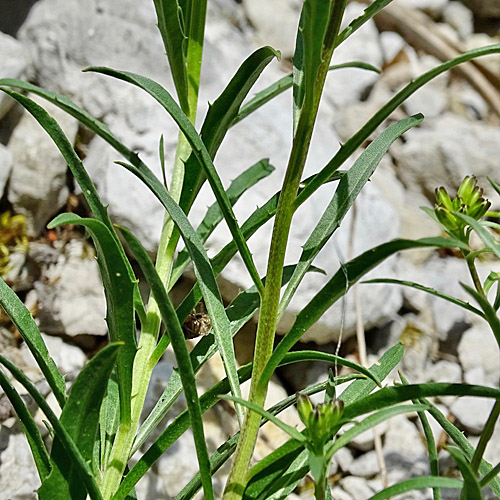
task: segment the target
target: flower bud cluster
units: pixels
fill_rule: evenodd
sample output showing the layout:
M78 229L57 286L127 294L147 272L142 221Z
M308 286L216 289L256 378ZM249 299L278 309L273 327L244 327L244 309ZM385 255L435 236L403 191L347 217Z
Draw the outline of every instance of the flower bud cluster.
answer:
M329 402L321 403L316 406L313 405L308 395L297 393L297 407L300 419L306 427L306 431L312 451L317 455L322 455L324 446L331 437L335 427L340 421L343 413L344 407L343 401L334 399Z
M467 176L462 182L455 198L451 199L445 188L441 186L435 190L436 202L434 213L441 224L452 234L459 237L463 236L463 232L467 224L464 220L454 214L461 213L478 220L485 216L491 204L487 199L483 198L483 189L477 185L477 179L473 176Z

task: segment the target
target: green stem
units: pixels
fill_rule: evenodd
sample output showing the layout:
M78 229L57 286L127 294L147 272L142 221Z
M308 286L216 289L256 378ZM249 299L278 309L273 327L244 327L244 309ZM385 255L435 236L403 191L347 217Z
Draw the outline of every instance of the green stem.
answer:
M474 286L479 294L486 298L485 292L475 266L473 259L469 258L469 254L465 252L462 252L467 262L468 267Z
M111 453L110 458L103 475L103 496L105 500L111 498L118 488L127 463L129 459L153 369L159 358L153 355L157 344L161 323L161 317L156 300L151 296L148 303L146 321L141 333L137 352L134 362L132 380L131 422L120 422ZM169 215L165 213L158 251L156 268L163 283L168 283L171 275L175 250L178 240L178 233ZM182 133L180 132L170 187L170 194L178 202L182 189L184 174L184 162L190 152L190 146ZM196 118L193 112L192 121Z
M294 134L294 138L276 214L272 236L264 291L262 299L260 317L257 331L249 401L260 407L264 406L269 383L260 383L261 376L272 353L277 319L284 260L294 209L294 205L307 155L323 89L334 47L334 41L339 29L347 0L338 0L332 2L329 24L323 43L322 61L318 66L314 88L311 95L306 95ZM224 500L238 500L242 498L246 483L247 470L255 447L261 417L256 412L246 411L237 447L224 494Z

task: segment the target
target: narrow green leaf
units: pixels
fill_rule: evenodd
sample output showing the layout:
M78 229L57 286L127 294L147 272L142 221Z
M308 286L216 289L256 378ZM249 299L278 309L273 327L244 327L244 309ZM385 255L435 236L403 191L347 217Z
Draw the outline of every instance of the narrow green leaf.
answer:
M291 352L286 356L287 364L298 362L306 359L309 360L323 361L329 363L345 366L354 370L372 380L381 388L381 382L377 376L371 370L356 363L339 356L319 351L302 350L300 351L295 351Z
M361 282L365 284L387 283L410 287L430 294L450 302L478 315L484 319L484 313L470 304L460 299L448 295L426 286L413 282L395 279L379 278Z
M500 245L495 239L491 233L477 220L471 217L461 213L457 212L453 212L453 215L460 218L472 227L481 239L490 250L494 253L496 257L500 259Z
M122 247L107 226L99 220L87 218L82 218L75 214L67 213L58 216L49 223L48 227L51 228L66 224L82 225L89 231L97 250L99 268L103 282L107 305L107 313L106 320L108 325L111 342L123 342L123 346L118 355L118 379L120 390L121 417L123 421L130 419L132 382L132 368L137 348L134 312L134 298L135 282L131 278L129 272L129 264Z
M356 18L337 36L336 43L337 47L339 45L371 19L380 11L394 0L376 0L368 6L364 11L362 15Z
M363 398L346 405L344 409L343 417L348 420L356 417L360 415L406 401L434 396L467 396L493 398L494 399L500 397L500 389L496 389L488 387L477 385L442 383L427 383L425 384L415 384L393 387L386 387L378 391Z
M51 459L54 466L49 476L38 491L41 500L71 499L76 500L80 499L85 500L88 491L92 499L101 497L90 471L86 474L93 457L95 441L98 437L99 417L101 405L111 374L117 360L119 349L124 347L117 343L108 345L88 362L72 385L70 395L59 420L59 426L54 426L56 436L53 443L51 454ZM77 465L73 451L68 450L66 441L68 437L75 445L85 464L84 472ZM65 430L65 436L60 431L61 427ZM82 481L86 487L82 488ZM88 475L92 478L90 482Z
M331 176L331 172L337 170L365 141L390 114L401 104L420 88L434 78L458 65L469 61L475 58L500 52L500 44L496 44L467 52L430 70L412 81L393 97L366 122L364 126L345 143L332 158L298 196L295 202L296 206L303 202L302 198L308 198L313 193Z
M195 377L192 364L189 355L183 331L174 307L156 270L153 263L146 251L132 233L124 228L120 228L121 232L135 256L150 286L169 336L176 358L189 412L191 424L201 475L205 498L213 500L213 489L211 480L209 458L203 426L201 409L198 397ZM221 339L222 342L229 340L232 349L231 339Z
M119 412L120 408L119 393L119 389L115 374L113 373L108 381L106 393L101 404L99 428L100 434L99 453L100 451L99 461L99 465L107 464L112 448L114 440L119 424Z
M354 259L343 265L303 309L298 315L290 331L284 336L275 349L263 373L260 383L263 384L267 382L285 353L289 351L308 329L312 325L321 317L323 313L345 294L349 288L368 272L385 259L397 252L402 250L430 246L449 247L449 240L445 238L425 238L417 240L396 239L369 250Z
M418 415L422 426L426 442L429 459L430 470L432 475L437 477L440 475L439 470L439 458L433 431L430 425L425 411L418 411ZM441 492L439 488L433 488L433 496L434 500L442 500ZM399 372L400 379L404 385L408 385L408 382L403 375ZM416 404L420 404L422 400L412 400ZM428 405L425 409L429 409Z
M264 159L250 167L232 181L226 192L231 205L235 204L243 194L247 190L261 180L267 177L274 171L274 167L270 165L268 160ZM215 229L223 217L217 202L216 202L208 208L205 216L196 231L201 241L205 242ZM179 254L175 263L170 283L172 287L175 282L176 283L187 265L189 261L189 252L184 248Z
M468 441L461 430L460 430L448 420L446 416L434 405L425 399L421 399L422 402L430 406L429 413L438 423L454 442L464 453L468 460L471 460L475 452L474 448ZM489 479L492 483L488 483L495 494L500 497L500 480L494 475ZM479 472L484 475L490 475L493 469L491 465L486 461L483 458L479 467Z
M481 480L480 483L481 488L483 488L487 486L493 479L497 478L497 477L500 472L500 463L499 463L486 474L484 476Z
M173 445L188 428L190 424L188 411L184 411L176 417L172 423L166 428L126 476L113 500L123 500L128 492L171 445ZM219 402L219 395L229 391L229 384L226 377L204 393L200 398L200 405L203 413ZM236 447L238 434L231 439L231 445L227 443L221 446L218 453L211 460L212 473L219 469L231 455ZM274 406L268 410L274 415L293 405L295 401L294 394ZM252 364L250 363L238 369L238 374L240 383L247 381L251 375ZM325 382L303 390L307 394L313 394L325 389ZM336 383L340 384L358 378L360 375L351 374L344 376L336 377ZM194 494L201 485L199 478L195 481L198 486L194 489ZM289 357L286 357L283 362L287 362ZM262 424L267 420L263 419Z
M27 438L41 483L47 478L51 470L50 458L36 423L23 400L4 373L3 370L0 370L0 386L12 405L22 425L23 431ZM9 362L0 354L0 363L8 367Z
M0 278L0 304L16 327L24 341L28 347L53 392L60 407L64 406L66 399L66 391L64 379L60 373L55 363L49 354L39 330L30 312L25 306L12 289Z
M251 402L244 400L241 398L235 398L231 396L227 395L219 395L220 399L229 400L242 405L257 413L263 417L267 420L272 422L292 438L300 443L305 444L307 440L304 435L297 431L295 427L292 427L275 417L269 412Z
M178 4L177 0L153 0L158 20L158 27L162 37L169 63L169 66L177 93L181 108L187 114L189 110L188 101L188 86L186 70L187 46L187 39L181 18L182 12Z
M385 500L406 492L419 489L436 488L449 488L460 489L463 485L462 481L456 479L441 477L427 476L425 477L419 477L410 479L396 484L385 489L371 497L369 500Z
M270 491L275 491L276 487L280 488L280 481L290 473L294 475L295 485L309 471L307 466L298 471L290 469L296 461L307 460L307 453L297 441L290 440L255 465L249 472L249 482L245 492L245 498L252 499L265 499ZM385 352L378 362L369 368L379 379L383 380L401 360L404 352L403 344L397 344ZM338 398L348 404L371 393L377 386L370 378L355 381L346 388ZM326 386L326 382L321 385L323 390ZM310 394L307 387L303 392Z
M325 455L330 458L339 450L350 443L355 438L367 430L371 429L382 422L397 415L410 412L427 410L429 407L424 404L413 404L411 405L399 405L386 408L378 411L374 413L360 422L356 422L354 426L336 438L326 450Z
M109 75L133 84L144 90L157 100L172 117L188 141L198 161L202 166L221 209L227 224L236 243L244 263L253 281L261 292L262 284L249 249L239 227L221 181L210 156L202 140L187 117L178 106L167 91L159 84L145 77L127 72L116 71L108 68L96 67L87 69Z
M16 380L22 384L33 399L46 416L50 424L55 431L57 437L62 443L68 455L72 457L71 461L80 476L80 480L88 491L92 500L103 500L88 462L83 457L78 447L61 421L55 414L45 399L25 374L13 364L4 359L4 363ZM119 345L113 345L105 348L106 354L111 354L111 360L117 358L113 352ZM68 497L54 497L55 500L66 500Z
M134 442L133 452L138 449L165 416L171 406L180 394L183 389L178 371L174 371L161 397L150 414L141 426ZM260 297L255 288L252 287L240 293L226 309L230 324L230 329L232 338L251 319L260 306ZM217 352L217 346L214 336L211 332L199 341L190 353L191 360L195 374L207 360ZM177 310L177 315L181 324L197 302L187 304L184 300ZM285 266L283 276L283 284L285 284L292 274L294 266ZM158 345L159 352L163 353L167 342L162 341L167 338L163 336Z
M404 133L423 121L423 115L415 115L395 123L382 132L363 152L341 179L329 204L304 245L299 262L280 302L278 315L281 316L290 302L303 278L309 266L340 225L345 216L366 183L375 171L378 165L394 141Z
M259 92L251 99L241 107L239 112L231 124L234 125L245 118L271 100L293 86L293 74L288 74L265 89ZM370 64L358 61L352 61L344 63L329 66L329 71L347 68L357 68L380 73L380 70Z
M477 479L472 469L466 459L464 455L460 449L452 446L446 446L447 450L453 458L459 469L462 475L464 481L460 499L464 500L473 499L482 500L481 488Z

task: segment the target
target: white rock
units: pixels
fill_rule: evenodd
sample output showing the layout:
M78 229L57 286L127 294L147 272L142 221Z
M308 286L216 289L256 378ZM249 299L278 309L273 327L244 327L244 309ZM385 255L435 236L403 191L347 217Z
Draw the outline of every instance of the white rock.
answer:
M352 476L347 476L340 480L339 484L342 488L345 491L352 496L355 500L366 500L374 495L374 490L368 485L367 481L363 478Z
M345 472L348 470L354 459L352 451L347 448L348 447L343 447L336 452L333 457L332 460L341 470Z
M2 466L0 468L0 500L29 499L37 498L35 492L40 486L40 482L26 437L21 433L15 433L3 426L0 429L0 458Z
M332 497L336 500L354 500L352 496L348 493L339 487L337 486L333 486L332 490Z
M3 193L13 165L12 157L8 149L4 146L0 144L0 195L4 194Z
M384 56L384 60L386 64L393 62L395 58L406 46L406 42L402 36L395 32L389 31L385 31L380 34L380 41Z
M368 451L373 449L374 445L374 429L369 429L358 436L349 443L351 447L361 451ZM383 436L387 429L388 425L387 421L381 423L375 428L375 432L380 436ZM354 476L358 474L351 472Z
M396 453L402 455L409 461L415 460L417 458L426 454L425 447L422 442L416 426L408 420L406 416L402 415L398 415L390 419L388 428L385 434L384 447L384 454L387 458L387 454Z
M441 382L460 383L462 380L462 370L458 364L447 360L441 360L431 366L430 376L430 380L436 382Z
M442 115L448 105L447 87L448 75L442 74L429 82L405 100L404 107L409 114L423 113L427 120L428 119ZM411 69L414 77L422 74L440 64L439 60L431 56L423 56L416 58L411 58Z
M487 380L496 387L500 376L500 370L499 363L500 357L497 343L493 334L486 324L478 323L464 333L458 346L458 353L461 365L466 375L477 367L481 367L484 371Z
M105 320L106 310L104 293L96 259L85 256L83 243L73 239L59 259L57 264L49 266L43 274L45 281L35 282L35 288L37 292L39 309L37 317L40 322L40 328L49 333L59 334L63 333L70 336L74 336L82 334L99 335L107 335L107 326Z
M436 119L429 122L427 127L416 129L406 136L407 142L394 144L391 150L398 163L398 175L406 186L415 191L420 188L429 198L433 197L434 189L442 185L448 188L452 188L451 192L458 187L465 176L472 173L478 177L494 176L498 165L498 158L500 154L500 130L481 123L468 120L448 113Z
M31 115L25 112L13 132L8 144L8 148L12 156L14 165L9 183L8 198L16 211L26 216L28 234L35 237L43 228L49 219L65 202L68 192L66 185L66 162L53 141ZM75 141L78 126L76 120L55 106L35 96L30 96L34 101L43 106L52 117L58 122L71 144Z
M0 78L5 78L20 79L25 77L27 73L30 61L26 49L19 41L7 34L0 32ZM7 113L15 101L2 91L0 97L0 119Z
M451 413L453 413L466 430L474 434L481 434L493 404L491 400L484 398L461 397L456 399L450 408Z
M367 452L356 458L348 468L347 471L354 476L361 477L370 477L375 475L379 473L380 469L378 461L376 452L373 450Z
M86 363L87 358L83 351L78 347L66 343L60 338L42 334L42 337L46 345L50 355L63 375L68 374L77 375Z
M448 2L443 11L443 19L446 23L454 28L458 33L462 39L466 39L472 34L474 29L472 12L463 4L457 1Z
M297 0L275 0L271 1L261 0L245 0L243 3L246 14L255 30L255 37L258 45L269 45L282 52L282 56L286 58L290 58L294 55L296 36L301 6L301 2ZM276 14L279 13L279 23L276 22Z

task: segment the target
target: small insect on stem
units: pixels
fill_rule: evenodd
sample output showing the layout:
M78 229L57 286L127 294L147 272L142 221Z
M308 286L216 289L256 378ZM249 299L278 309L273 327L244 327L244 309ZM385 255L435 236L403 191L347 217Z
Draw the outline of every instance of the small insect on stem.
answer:
M188 315L183 324L182 327L183 332L186 339L194 339L198 337L208 335L211 329L211 323L209 315L208 316L204 302L203 301L197 306L199 310L195 309Z

